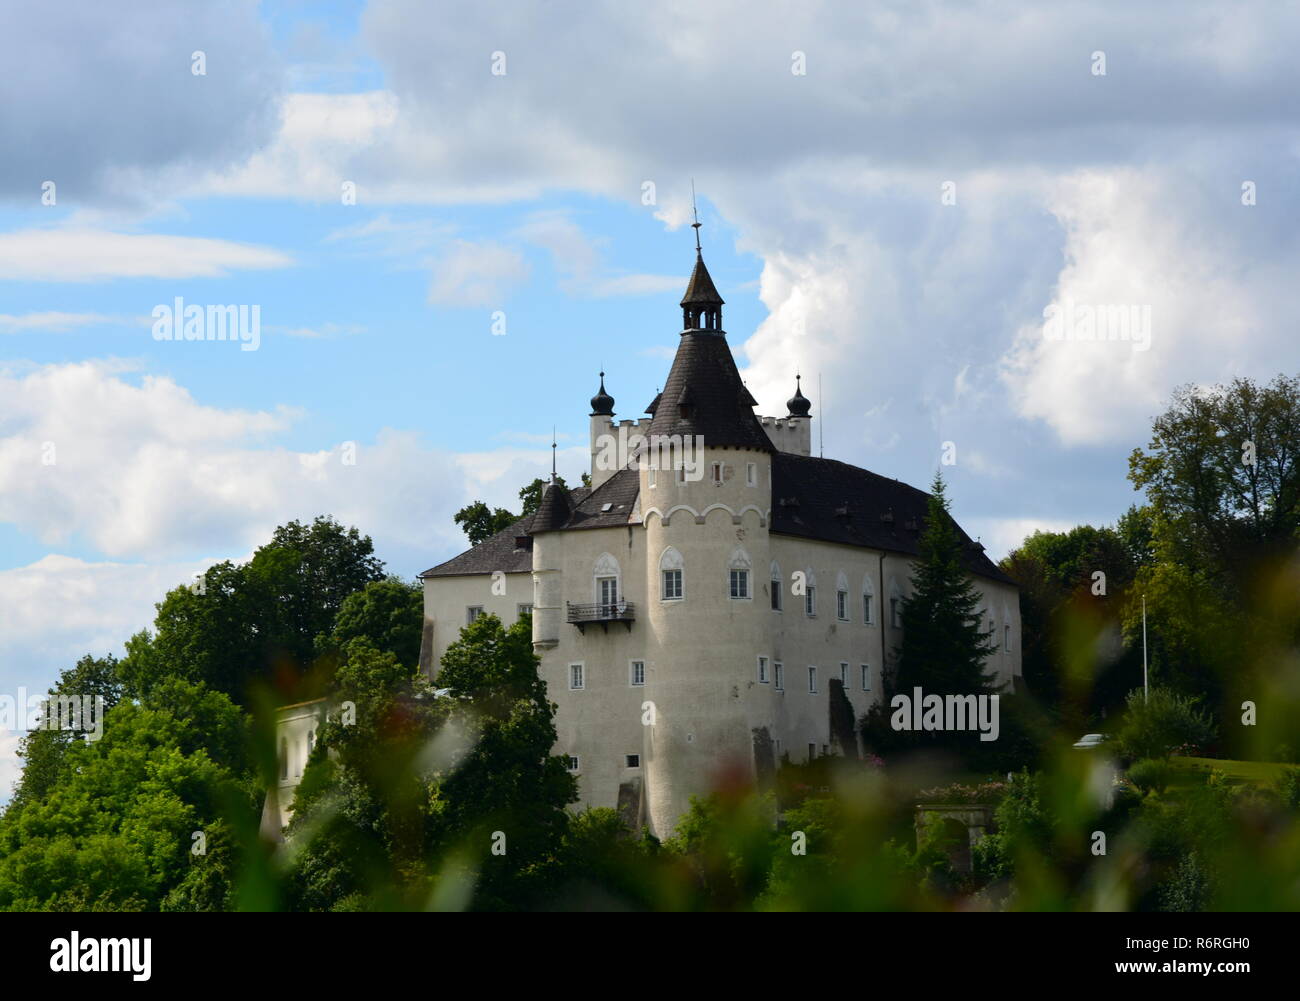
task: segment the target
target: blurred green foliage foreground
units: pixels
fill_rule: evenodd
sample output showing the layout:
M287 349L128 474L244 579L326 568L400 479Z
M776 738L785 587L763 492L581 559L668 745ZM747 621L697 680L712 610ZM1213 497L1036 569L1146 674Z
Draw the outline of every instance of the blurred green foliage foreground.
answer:
M441 662L436 691L417 669L422 613L419 587L385 575L368 539L325 518L282 526L247 564L220 563L160 601L153 631L132 637L124 658L84 656L51 690L105 699L104 733L94 742L62 730L34 730L23 740L24 774L0 820L0 908L12 910L1156 910L1300 910L1300 561L1295 553L1300 500L1300 393L1294 380L1179 391L1130 465L1130 480L1147 494L1116 526L1034 534L1002 564L1022 585L1024 685L1001 693L1000 736L903 734L889 726L888 699L920 679L928 691L992 691L980 665L986 639L960 575L943 482L937 481L899 648L884 679L885 712L832 721L834 753L803 764L784 761L761 789L748 768L720 766L711 787L664 841L626 827L613 809L577 810L577 781L553 750L555 710L538 675L527 616L508 628L490 615L467 626ZM262 823L267 792L278 784L274 707L321 698L332 708L298 786L286 838L268 837ZM1142 688L1142 596L1146 602L1150 692ZM1089 748L1071 746L1086 732L1109 738Z

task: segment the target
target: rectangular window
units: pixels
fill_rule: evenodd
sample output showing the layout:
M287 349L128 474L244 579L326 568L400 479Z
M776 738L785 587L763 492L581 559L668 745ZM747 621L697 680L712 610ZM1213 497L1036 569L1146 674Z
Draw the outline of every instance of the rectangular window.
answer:
M872 596L865 592L862 597L863 599L863 620L865 625L872 625Z
M1010 652L1011 647L1011 627L1009 624L1004 626L1004 648Z
M746 477L747 485L752 487L756 485L757 481L756 476L756 464L751 462L746 464Z
M868 664L861 664L861 685L863 691L870 691L870 669Z
M848 621L848 591L837 591L837 619L844 621Z
M766 684L769 682L768 673L768 658L764 656L758 656L758 682L761 684Z
M681 484L685 482L685 469L683 465L678 465L674 467L675 471L675 478L677 483Z
M809 693L817 693L817 668L813 666L808 666L808 689Z
M648 468L648 485L650 489L656 487L657 468L653 466Z
M644 685L645 681L645 666L643 661L638 660L630 661L630 685L635 687Z
M774 688L779 691L783 691L783 664L780 662L775 662L773 666L774 676Z
M807 760L810 762L816 758L816 743L808 743L808 756Z
M777 611L782 611L782 581L778 578L774 577L770 582L771 589L770 594L771 609Z
M582 690L584 687L584 665L581 663L570 664L570 682L569 686L571 690Z
M716 462L711 465L712 480L714 484L721 484L723 481L723 466L721 462Z
M810 617L815 617L816 613L816 589L815 585L807 585L805 595L805 605L806 615Z
M849 662L840 662L840 679L844 690L846 693L848 688L849 666Z
M517 605L517 616L520 617L531 614L533 610L533 603L521 603Z
M896 597L890 597L891 625L895 628L902 628L902 617L901 600Z
M627 768L638 768L640 765L639 754L627 754L625 757L625 764Z
M663 600L674 600L682 598L682 573L680 569L663 571Z
M598 602L603 606L602 611L606 614L612 614L617 603L617 577L600 577L596 579L597 586Z
M740 569L731 569L729 573L729 587L730 597L734 599L749 599L749 575L748 570Z
M569 755L567 758L567 766L569 771L578 771L579 767L579 758L574 755Z

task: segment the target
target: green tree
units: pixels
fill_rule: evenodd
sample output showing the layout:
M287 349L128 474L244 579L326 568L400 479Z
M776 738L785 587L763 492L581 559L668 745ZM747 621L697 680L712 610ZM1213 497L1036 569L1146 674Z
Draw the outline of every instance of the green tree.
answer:
M379 651L392 654L401 665L417 664L420 650L423 622L423 593L420 585L406 582L393 575L381 580L372 582L345 598L341 605L330 633L318 638L318 653L343 649L351 640L364 637Z
M549 483L549 479L536 478L518 492L522 503L522 509L521 516L525 517L536 512L541 502L542 497ZM568 489L563 477L557 476L555 481L559 487L566 490Z
M932 486L925 525L919 540L919 560L913 564L912 593L902 600L903 638L896 655L898 690L909 692L917 686L927 694L977 694L991 691L992 677L984 665L993 648L981 622L979 610L980 597L963 562L963 541L951 516L942 477L937 473Z
M161 682L143 703L122 702L107 712L103 731L98 740L75 739L67 748L59 780L38 798L13 803L0 818L0 910L155 910L170 897L175 907L224 906L231 896L228 878L207 873L207 889L199 894L192 869L209 865L204 856L193 854L194 832L220 832L233 816L250 824L260 803L250 783L244 751L247 719L224 695L178 678Z
M509 526L520 517L503 508L490 509L483 501L474 501L453 515L454 522L464 530L472 546L477 545Z
M1169 408L1154 421L1148 450L1135 449L1129 459L1129 477L1136 489L1143 489L1166 529L1165 536L1174 546L1178 561L1192 569L1207 571L1221 583L1241 593L1260 563L1281 559L1295 550L1300 517L1300 378L1280 375L1265 387L1243 378L1209 388L1184 386L1175 391Z
M382 563L373 554L372 541L326 517L318 517L308 526L295 521L276 529L271 541L258 549L248 564L220 563L208 569L196 584L176 587L157 606L154 636L141 632L128 641L122 675L133 695L146 695L166 677L180 677L209 685L242 705L249 704L251 688L272 683L288 701L301 694L300 683L313 664L317 636L331 629L346 597L383 577Z

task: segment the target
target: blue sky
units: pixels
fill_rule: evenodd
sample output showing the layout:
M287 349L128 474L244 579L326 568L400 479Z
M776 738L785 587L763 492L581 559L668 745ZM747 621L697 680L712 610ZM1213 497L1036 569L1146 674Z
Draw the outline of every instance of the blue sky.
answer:
M519 486L549 469L551 427L559 434L561 471L574 480L586 466L587 404L603 366L620 418L639 417L667 373L681 321L677 303L693 262L689 191L695 181L708 267L727 302L724 327L761 414L780 414L801 370L827 454L924 486L952 441L958 463L945 469L959 520L999 557L1034 529L1113 521L1136 498L1125 478L1127 459L1176 385L1296 371L1298 231L1296 13L1271 5L1059 3L1047 15L1010 2L786 5L759 3L533 6L502 3L142 3L120 10L62 0L36 14L12 5L0 14L0 395L0 691L44 687L83 652L118 652L167 589L214 560L245 557L282 521L329 512L370 534L392 571L411 577L464 545L450 515L473 497L513 506ZM258 304L261 346L153 340L150 311L180 295L188 304ZM1151 343L1062 341L1045 337L1045 309L1077 304L1149 309ZM56 183L57 204L41 204L43 182Z

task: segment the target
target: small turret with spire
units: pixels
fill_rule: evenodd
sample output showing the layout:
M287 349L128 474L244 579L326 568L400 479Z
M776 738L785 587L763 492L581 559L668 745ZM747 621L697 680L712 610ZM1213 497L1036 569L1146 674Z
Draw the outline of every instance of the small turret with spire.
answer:
M614 398L607 393L603 381L605 373L600 371L600 386L597 394L591 398L591 416L614 416Z
M801 376L796 374L796 391L793 397L787 401L788 417L795 417L806 418L810 416L811 402L801 393L800 382Z
M695 220L692 225L696 232L697 259L682 301L684 331L706 331L723 335L721 307L725 304L715 286L703 261L700 240L700 224L694 202L694 191L692 186L693 211Z

